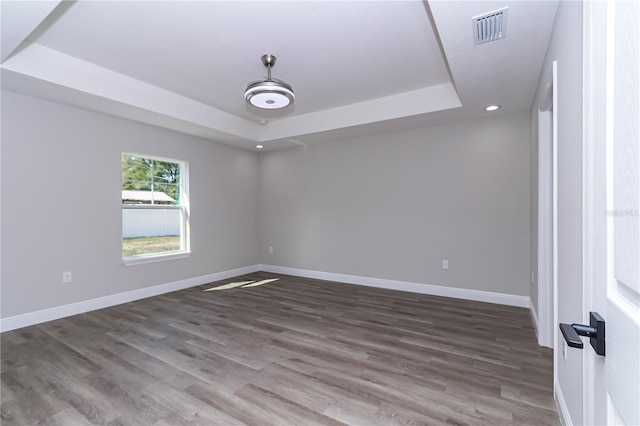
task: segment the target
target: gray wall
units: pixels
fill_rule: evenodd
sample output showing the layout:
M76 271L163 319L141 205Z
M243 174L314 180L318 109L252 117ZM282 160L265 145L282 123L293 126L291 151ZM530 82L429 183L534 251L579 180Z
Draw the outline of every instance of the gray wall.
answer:
M253 153L174 132L8 92L2 92L1 216L2 220L2 304L2 318L99 297L209 274L257 263L256 242L258 238L256 217L258 156ZM143 153L189 161L191 212L191 256L186 259L124 267L121 258L121 155L122 151ZM61 284L62 271L73 270L73 283Z
M549 80L553 61L558 60L558 103L554 106L557 110L558 148L558 174L557 178L558 214L558 321L568 323L579 322L585 318L582 312L582 273L583 269L582 246L582 89L583 20L582 2L560 1L549 47L545 60L536 97L532 110L533 123L537 120L537 109L541 106L545 92L544 82ZM567 361L563 359L561 350L555 350L555 360L558 370L558 381L573 423L577 425L583 423L582 398L583 385L582 362L582 351L569 349ZM555 348L561 348L562 335L558 332L558 339L555 343Z
M257 154L174 132L8 92L2 92L2 318L259 263L524 296L529 296L530 156L531 123L528 112L358 139L313 145L307 150L293 149ZM190 175L192 255L187 259L125 267L121 259L120 157L122 151L144 153L189 161ZM62 285L61 273L72 269L73 283ZM441 270L441 259L450 260L450 271ZM274 254L267 253L267 246L274 246Z
M530 150L531 124L528 112L353 140L311 145L307 151L301 148L263 153L260 160L259 193L260 262L264 264L518 295L529 296L530 170ZM441 270L441 259L450 260L450 271ZM273 254L268 253L268 246L273 246Z

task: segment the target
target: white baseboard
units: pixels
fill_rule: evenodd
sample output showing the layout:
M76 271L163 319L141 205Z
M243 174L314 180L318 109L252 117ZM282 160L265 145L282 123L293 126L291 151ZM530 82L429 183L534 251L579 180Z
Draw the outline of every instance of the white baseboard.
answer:
M357 276L301 269L269 265L259 265L261 271L276 273L330 281L389 289L425 294L469 300L521 307L530 308L530 300L527 296L522 296L441 286L383 279Z
M534 327L534 328L539 345L542 345L540 341L540 334L539 329L538 316L533 304L532 300L530 298L529 302L530 304L529 309L532 320Z
M539 346L547 347L553 349L553 336L546 332L544 328L541 329L541 323L540 325L538 314L534 306L532 301L530 299L530 312L536 335Z
M91 311L196 286L254 272L262 271L360 285L454 298L529 308L531 303L528 297L466 289L382 279L308 270L268 265L252 265L244 267L135 290L102 297L0 319L0 332L8 331Z
M557 380L554 383L554 397L560 417L560 420L563 426L574 426L564 397L560 386Z
M178 281L111 295L28 313L0 319L0 332L4 332L66 317L150 297L196 286L259 271L259 264L210 274Z

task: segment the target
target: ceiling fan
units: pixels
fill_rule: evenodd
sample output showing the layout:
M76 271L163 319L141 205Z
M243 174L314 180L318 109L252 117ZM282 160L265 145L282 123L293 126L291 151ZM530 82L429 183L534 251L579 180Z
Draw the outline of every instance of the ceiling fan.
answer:
M262 109L280 109L286 107L295 101L295 95L291 86L282 80L276 79L271 77L271 68L275 65L276 57L270 54L266 54L262 56L262 63L267 67L268 73L267 78L249 83L245 91L245 99L249 104Z

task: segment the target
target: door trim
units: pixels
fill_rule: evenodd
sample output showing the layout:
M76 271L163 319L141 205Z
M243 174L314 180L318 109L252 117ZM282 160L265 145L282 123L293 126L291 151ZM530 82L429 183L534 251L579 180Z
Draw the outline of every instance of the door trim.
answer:
M543 102L543 109L538 110L538 237L537 251L538 303L536 307L538 316L538 341L539 345L553 348L554 344L553 337L553 325L554 251L554 209L555 201L554 194L555 182L553 156L554 147L553 132L553 110L552 91L548 95L548 101Z
M596 260L606 256L606 241L602 241L602 236L606 234L606 223L601 216L606 209L605 188L606 165L605 161L606 129L606 104L605 100L607 69L607 2L585 2L583 16L583 195L583 284L582 319L586 321L589 311L597 309L596 300L606 297L598 284L606 280L606 272L598 269ZM602 421L601 413L596 413L594 401L605 396L596 389L596 362L602 362L593 351L583 351L583 417L585 424L596 424Z

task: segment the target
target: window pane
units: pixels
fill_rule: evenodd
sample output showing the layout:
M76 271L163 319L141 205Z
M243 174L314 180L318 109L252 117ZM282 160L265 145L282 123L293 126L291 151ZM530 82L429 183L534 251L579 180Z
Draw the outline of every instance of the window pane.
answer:
M163 183L158 183L156 182L154 186L154 204L162 204L179 205L179 192L180 194L179 186L175 184Z
M180 232L182 217L182 211L178 209L149 208L145 209L122 208L123 231L123 257L145 254L160 253L170 251L181 251L181 241Z
M123 204L149 204L180 205L180 173L181 167L180 163L160 161L132 155L122 154L122 176Z
M175 200L178 205L179 195L180 171L180 165L177 163L157 161L153 161L154 191L160 191L166 194Z
M151 176L151 160L146 160L140 157L136 157L124 154L122 157L122 174L123 190L150 190L152 181Z

